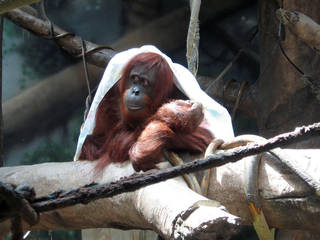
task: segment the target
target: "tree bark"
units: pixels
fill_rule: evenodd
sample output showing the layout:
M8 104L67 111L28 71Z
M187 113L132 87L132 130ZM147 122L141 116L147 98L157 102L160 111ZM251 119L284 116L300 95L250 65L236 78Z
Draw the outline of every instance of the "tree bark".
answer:
M251 93L255 102L253 107L260 110L257 116L257 121L261 136L269 137L289 130L299 125L306 125L320 120L320 104L310 87L305 83L304 78L309 77L316 85L320 83L319 77L320 71L319 65L320 61L319 55L311 48L285 27L285 39L281 43L288 57L304 72L304 76L296 70L293 65L289 63L280 49L278 36L279 26L279 21L276 16L276 11L280 6L277 1L259 0L259 17L261 65L260 76L257 82L251 89ZM291 1L284 1L284 8L289 11L293 10L298 11L310 17L316 22L320 22L320 17L318 13L318 0L310 0L307 5L297 0ZM320 143L320 139L316 138L294 145L296 147L319 147Z
M40 214L40 223L32 227L32 229L77 229L111 227L123 229L152 229L168 239L172 232L172 222L177 215L186 210L191 206L198 201L207 199L195 193L187 187L182 179L178 178L145 187L133 192L121 194L114 197L97 200L86 205L81 204L53 211L47 212ZM21 184L22 180L35 187L37 195L43 195L61 189L71 189L92 182L110 182L118 179L123 176L127 176L135 172L130 164L111 164L105 170L103 176L97 177L94 173L95 162L77 161L79 162L53 163L48 163L30 166L9 167L0 169L0 180L14 184ZM223 234L226 238L236 232L239 222L238 218L229 214L220 207L201 207L193 212L179 230L184 232L186 239L192 239L196 236L200 236L205 233L214 236ZM0 236L2 236L10 230L8 222L0 224ZM25 223L24 230L31 229ZM217 225L222 229L216 229Z
M48 39L52 39L51 32L50 23L43 20L24 11L20 9L16 9L3 14L7 19L37 35L40 37ZM81 44L81 37L75 36L71 34L61 38L55 39L56 43L63 49L73 56L77 57L81 56L82 51ZM90 63L99 67L105 67L110 59L114 56L114 51L110 49L102 49L86 56L86 60ZM68 33L68 32L64 30L53 24L53 35L56 36ZM86 50L89 51L99 46L89 41L85 41Z
M259 0L259 26L260 48L260 57L261 61L259 78L250 90L254 104L254 109L260 110L257 116L257 121L260 135L267 137L287 131L298 125L305 125L319 120L320 116L318 95L312 86L318 86L320 82L319 77L319 64L320 59L318 54L315 50L311 48L300 38L285 25L281 26L282 30L280 32L280 25L275 12L281 7L281 0L275 1ZM310 17L315 22L320 22L320 17L318 13L318 1L314 0L309 1L307 5L297 0L291 1L283 1L284 4L283 8L287 11L298 11ZM279 233L283 239L319 239L319 234L315 234L296 232L288 232L284 233L280 231ZM320 142L320 137L306 140L291 146L298 148L319 148ZM317 227L314 231L320 231ZM296 230L299 226L293 227ZM310 30L305 27L305 31ZM293 218L297 216L290 216ZM288 60L285 55L290 59Z
M320 225L316 224L320 208L319 201L313 198L309 188L300 180L278 161L276 161L275 156L269 153L264 153L261 160L261 164L259 170L259 177L258 188L260 193L262 208L266 217L269 226L284 229L294 229L319 231ZM241 217L242 221L247 224L252 224L252 219L246 201L246 197L244 193L244 174L245 162L251 157L247 157L241 161L220 167L215 170L210 182L209 198L217 200L226 207L229 212ZM317 162L317 156L320 152L320 150L291 150L287 149L282 151L302 164L301 170L308 173L319 183L320 178L317 172L319 168L319 162ZM312 206L316 208L308 210L306 206ZM310 225L302 223L303 221L309 222Z
M205 198L188 189L180 178L169 180L142 188L134 192L121 194L111 198L101 199L85 205L81 204L53 211L42 213L40 219L40 223L31 229L55 229L59 228L72 229L111 227L126 229L134 228L143 229L152 229L168 239L172 232L172 222L175 217L196 202ZM293 174L281 165L274 155L265 152L262 158L260 168L259 185L262 207L269 226L280 228L319 231L320 227L320 205L318 199L313 196L310 188ZM0 168L0 181L6 182L18 185L23 183L27 183L35 187L37 196L50 193L60 189L73 189L91 182L110 182L118 179L122 176L128 176L134 172L130 164L111 164L105 170L103 176L97 177L94 173L94 162L79 161L81 162L49 163L28 166L8 167ZM227 208L230 213L240 217L242 224L251 224L251 219L244 191L244 165L248 158L235 163L229 164L216 168L210 182L209 198L217 200ZM212 236L220 232L216 227L222 225L220 216L224 216L222 223L224 234L229 231L234 232L240 222L232 215L227 214L222 208L200 206L186 221L182 228L186 230L188 226L196 230L187 233L187 239L208 234ZM320 150L282 150L282 152L298 160L302 169L320 183L320 178L318 174L319 164L318 157ZM2 236L9 231L9 223L1 223L0 230ZM201 228L201 223L206 223L208 227L204 234L205 228ZM27 225L23 225L25 230L30 229Z
M319 52L320 50L320 42L319 38L320 32L320 26L310 18L302 13L295 11L289 11L282 9L278 9L276 13L278 18L280 22L284 24L289 30L315 50Z

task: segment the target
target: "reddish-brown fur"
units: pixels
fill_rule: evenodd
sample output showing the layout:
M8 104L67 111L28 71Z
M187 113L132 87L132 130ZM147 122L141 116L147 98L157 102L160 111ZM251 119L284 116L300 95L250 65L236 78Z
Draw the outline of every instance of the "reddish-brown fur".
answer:
M130 159L133 165L136 170L147 170L155 167L155 164L161 161L162 150L166 148L174 150L186 150L204 152L206 147L213 138L210 132L199 126L203 116L201 105L194 104L187 101L177 100L164 104L174 98L173 93L173 74L168 64L160 55L153 53L144 53L136 56L125 66L122 77L117 85L110 90L99 104L96 117L96 124L92 134L88 135L82 149L80 159L94 160L99 159L96 169L102 169L111 162L123 162ZM144 121L134 122L128 118L123 101L123 97L126 90L127 81L132 68L139 65L142 65L149 69L156 69L156 75L155 96L147 101L150 105L147 112L143 114Z
M129 156L135 170L147 170L155 167L155 164L161 160L162 151L164 148L172 150L189 150L200 152L204 152L212 137L212 135L205 129L198 126L203 119L202 104L191 102L192 101L174 100L161 106L155 114L148 120L145 128L129 151Z

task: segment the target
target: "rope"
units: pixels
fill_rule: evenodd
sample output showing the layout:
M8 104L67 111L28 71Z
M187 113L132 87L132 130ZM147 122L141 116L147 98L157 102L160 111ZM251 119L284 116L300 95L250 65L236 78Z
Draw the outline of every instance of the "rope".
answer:
M184 174L183 177L189 188L201 195L202 195L202 190L198 181L195 175L191 173L192 174ZM174 166L182 165L184 163L182 159L175 153L166 151L164 151L164 157Z
M0 182L0 197L2 201L0 215L0 221L6 219L11 218L11 224L12 240L19 240L23 238L22 219L27 222L30 226L35 225L39 220L39 214L32 208L30 203L35 197L35 192L33 188L28 185L20 185L16 187L10 184Z

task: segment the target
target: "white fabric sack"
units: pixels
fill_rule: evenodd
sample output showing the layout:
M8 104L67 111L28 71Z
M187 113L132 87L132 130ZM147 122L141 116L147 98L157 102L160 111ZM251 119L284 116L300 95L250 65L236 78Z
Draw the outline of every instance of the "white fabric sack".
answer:
M94 98L87 117L80 131L74 160L77 161L81 153L82 147L87 135L92 134L95 124L95 117L98 105L105 95L121 77L123 69L132 58L138 54L145 52L152 52L160 54L164 58L165 58L174 74L175 85L190 99L201 103L204 108L204 120L200 125L210 130L216 138L220 138L224 140L228 140L234 137L232 124L230 116L227 110L222 106L206 94L200 87L194 76L183 66L177 63L173 63L171 59L154 46L147 45L139 48L133 48L116 54L110 61L105 71Z

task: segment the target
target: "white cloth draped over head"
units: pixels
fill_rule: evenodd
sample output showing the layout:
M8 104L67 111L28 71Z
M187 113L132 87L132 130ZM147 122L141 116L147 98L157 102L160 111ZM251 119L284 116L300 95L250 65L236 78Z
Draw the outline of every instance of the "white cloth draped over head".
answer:
M77 161L81 153L82 147L87 135L91 134L95 126L95 117L98 106L100 102L108 91L114 86L121 77L123 69L132 58L138 54L146 52L152 52L160 54L168 63L174 75L175 84L178 88L181 91L190 99L202 103L204 110L204 120L200 125L210 130L216 138L220 138L226 140L233 138L234 136L231 120L230 116L226 109L206 94L200 87L194 76L183 66L177 63L173 63L171 59L154 46L147 45L139 48L133 48L116 54L110 61L106 68L94 98L86 119L80 131L74 160Z

